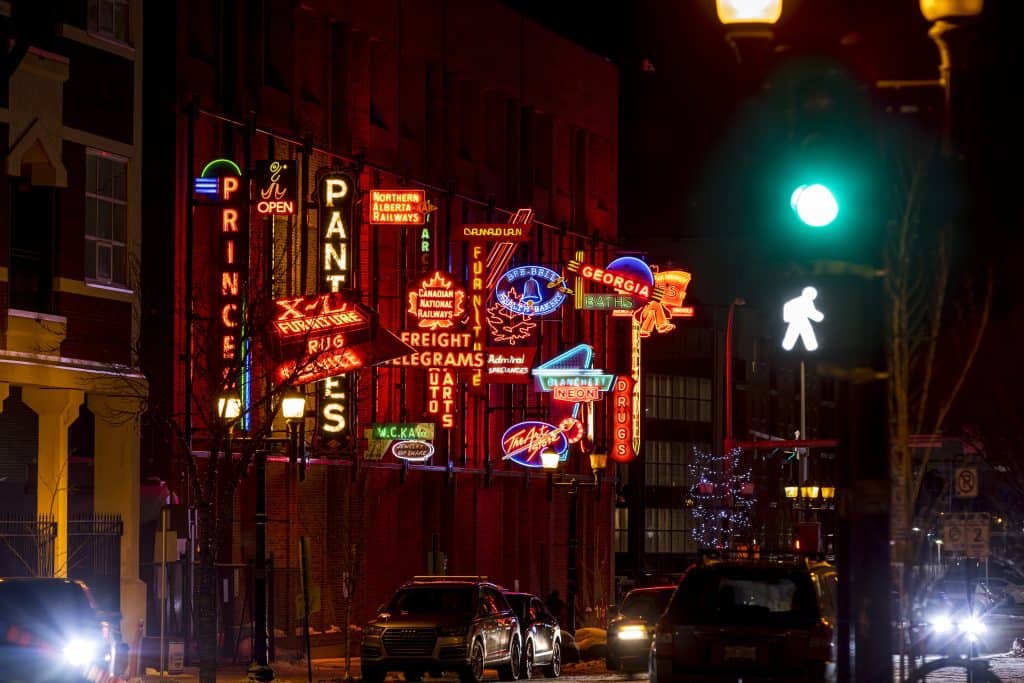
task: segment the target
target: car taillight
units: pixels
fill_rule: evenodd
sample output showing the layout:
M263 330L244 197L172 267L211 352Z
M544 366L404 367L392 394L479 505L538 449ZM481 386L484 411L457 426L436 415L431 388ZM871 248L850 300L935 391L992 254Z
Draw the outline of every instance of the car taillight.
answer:
M672 624L663 619L656 624L654 631L653 645L657 657L673 657L673 629Z
M833 628L824 620L819 620L810 630L809 638L808 659L828 661L832 659L832 652L831 645L833 632Z

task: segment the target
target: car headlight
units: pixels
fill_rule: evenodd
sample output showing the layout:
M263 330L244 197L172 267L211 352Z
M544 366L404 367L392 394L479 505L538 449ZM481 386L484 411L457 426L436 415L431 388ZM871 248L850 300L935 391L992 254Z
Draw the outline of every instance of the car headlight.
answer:
M464 625L456 625L452 626L443 626L438 629L439 636L449 637L456 636L466 636L468 632L468 626Z
M370 624L364 627L363 631L364 635L369 636L378 636L382 634L384 630L384 627L378 625Z
M630 624L621 626L618 630L618 636L620 640L644 640L648 638L647 627L641 624Z
M938 614L940 615L935 615L929 620L929 624L932 631L937 634L941 634L949 632L953 627L953 623L948 614Z
M978 639L983 634L987 631L987 628L981 619L975 616L971 616L964 620L960 625L961 630L969 639L974 640Z
M82 638L73 638L62 648L62 652L65 663L71 666L80 668L88 666L95 660L99 647L97 642Z

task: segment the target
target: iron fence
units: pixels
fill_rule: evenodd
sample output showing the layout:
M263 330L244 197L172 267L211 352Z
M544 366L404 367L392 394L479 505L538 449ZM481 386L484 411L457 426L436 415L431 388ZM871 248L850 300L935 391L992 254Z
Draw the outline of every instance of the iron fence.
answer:
M54 561L55 541L57 534L57 523L49 515L26 517L11 515L0 516L0 576L27 577L53 576L54 570Z
M68 544L67 577L83 580L89 587L100 609L110 613L120 613L120 596L121 540L124 528L121 516L113 514L72 517L68 523Z

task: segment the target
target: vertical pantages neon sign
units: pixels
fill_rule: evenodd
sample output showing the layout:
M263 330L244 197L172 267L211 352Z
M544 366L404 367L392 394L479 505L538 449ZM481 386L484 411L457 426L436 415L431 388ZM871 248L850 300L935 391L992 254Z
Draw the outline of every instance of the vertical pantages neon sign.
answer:
M322 176L318 183L320 254L321 292L337 292L351 287L351 275L352 253L351 230L354 212L355 182L350 174L339 171L332 171ZM324 438L332 440L342 435L349 427L348 394L347 374L327 378L318 383L318 429Z

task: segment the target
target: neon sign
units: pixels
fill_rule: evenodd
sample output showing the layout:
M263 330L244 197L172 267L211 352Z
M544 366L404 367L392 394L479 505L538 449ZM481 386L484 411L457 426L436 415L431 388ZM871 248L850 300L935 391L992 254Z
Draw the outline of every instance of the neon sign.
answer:
M487 348L486 367L486 378L489 383L529 383L531 375L531 367L536 352L535 348L514 349L506 347Z
M369 206L371 223L376 224L401 225L425 225L428 208L424 189L383 189L381 190L371 190Z
M428 389L427 412L433 415L438 415L442 428L450 428L454 426L455 390L456 382L454 372L448 368L430 367L428 371Z
M631 325L631 369L633 409L632 422L632 448L634 456L640 451L641 431L641 417L640 406L642 405L641 378L642 367L640 325L634 318Z
M400 340L416 351L391 360L390 365L410 367L428 367L471 368L475 369L484 367L485 360L483 351L474 350L474 341L471 332L416 332L404 331L400 333Z
M215 159L205 166L200 177L195 179L195 192L206 196L208 202L220 204L218 227L219 243L218 304L217 331L219 339L219 358L222 390L233 390L238 384L232 373L238 370L238 360L243 356L241 332L243 302L241 289L247 267L248 243L247 225L238 205L241 198L239 191L242 186L241 170L235 162L227 159Z
M523 315L538 316L548 315L558 309L565 300L567 294L572 292L564 286L565 280L559 273L546 267L535 265L528 265L514 268L506 272L495 284L495 296L498 303L510 311Z
M501 443L505 458L525 467L538 468L542 466L540 452L546 448L551 448L560 454L562 460L568 451L569 443L565 433L565 429L570 429L574 426L569 424L557 427L543 421L526 421L517 424L506 430L502 437Z
M422 440L433 440L435 436L435 427L433 423L428 422L424 423L376 423L371 426L370 438L377 439Z
M634 414L639 412L633 402L633 379L625 376L620 376L615 379L612 404L613 408L613 436L611 450L609 454L613 461L621 463L626 463L636 459L636 452L633 446L633 422Z
M296 169L291 161L283 161L274 160L258 162L254 179L254 201L257 213L264 215L290 215L296 213L296 202L297 190Z
M452 240L481 241L495 240L505 242L524 242L529 240L531 235L530 222L525 223L485 224L465 224L457 228L452 235Z
M486 279L484 289L489 290L495 286L500 275L506 268L516 248L516 243L509 241L502 241L494 244L487 257L486 268ZM508 225L528 225L532 223L533 215L532 209L526 208L520 208L509 218Z
M587 402L598 399L599 395L594 396L592 389L598 393L610 390L615 377L600 370L591 368L593 357L593 348L586 344L579 344L547 362L532 371L540 390L557 394L554 399L577 402ZM582 399L571 399L567 397L571 394L595 397Z
M635 262L645 265L647 274L651 272L644 262L634 257L622 257L609 264L606 268L602 269L575 259L569 261L567 268L570 272L578 274L583 279L610 287L620 293L634 296L643 299L659 300L664 292L659 288L654 286L652 275L649 281L643 276L643 268L636 273L627 272L626 268L633 268Z
M435 451L433 444L427 441L421 440L405 440L394 443L391 448L393 455L399 459L412 462L424 462L430 459Z
M409 313L418 318L418 327L432 330L453 328L465 313L464 301L466 292L461 288L455 286L452 278L439 271L435 271L430 277L422 279L413 290L408 291Z
M469 257L471 306L470 315L470 328L473 333L473 349L481 354L485 340L485 331L483 322L485 298L485 246L479 242L470 245L470 259ZM482 372L473 372L469 383L470 387L478 391L483 388Z
M318 192L320 215L321 261L320 268L324 290L333 292L349 286L349 282L352 258L349 231L351 221L354 193L354 183L350 175L342 172L333 171L320 178Z
M640 324L640 336L645 338L650 336L653 331L664 333L674 330L676 326L669 321L674 317L691 317L695 314L692 306L683 306L687 288L691 280L691 274L685 271L674 270L654 272L655 284L663 290L664 294L659 301L649 301L635 314Z
M317 184L320 246L320 265L321 291L334 293L350 286L351 266L353 259L351 238L349 232L354 219L356 184L354 179L348 172L330 171L319 177ZM318 395L320 417L318 427L322 435L328 439L335 439L347 430L349 410L347 386L349 378L337 375L362 366L366 362L352 348L335 352L334 362L325 363L328 367L317 377L325 380L319 388Z
M515 312L498 303L494 303L487 307L487 323L492 343L514 345L519 342L530 338L537 324L532 318L532 316Z

